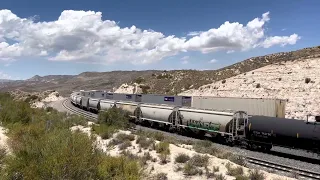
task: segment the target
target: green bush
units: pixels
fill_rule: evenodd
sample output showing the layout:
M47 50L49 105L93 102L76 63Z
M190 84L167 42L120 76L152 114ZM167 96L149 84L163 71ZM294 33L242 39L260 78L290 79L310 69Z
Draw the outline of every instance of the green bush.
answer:
M112 126L123 129L124 128L129 128L131 124L129 122L129 117L128 112L125 111L118 108L111 108L106 111L101 111L98 116L98 120L99 124L105 124L109 126Z
M264 180L265 179L264 174L259 171L258 169L254 169L253 171L250 171L249 176L250 180Z
M148 139L147 138L143 136L139 136L136 141L137 144L139 144L139 147L145 149L149 148L151 144L155 143L154 142L154 140Z
M205 155L199 155L197 154L192 157L191 158L189 161L192 165L200 167L207 167L209 160L209 156Z
M170 154L169 143L167 142L159 142L156 146L156 152L159 153Z
M126 149L132 145L130 141L127 140L125 141L119 145L119 150L122 150Z
M77 131L71 132L70 127L80 124L86 125L85 120L76 116L70 116L65 113L60 113L56 111L52 111L48 112L44 109L32 109L27 103L13 101L9 94L0 94L0 120L5 127L10 130L8 134L9 138L8 143L11 149L12 155L7 155L4 159L2 169L0 167L0 179L23 179L27 180L32 179L141 179L142 175L141 171L141 167L137 161L126 157L111 157L103 153L94 145L93 140L86 134ZM102 132L104 125L95 127Z
M189 176L193 176L199 174L200 174L200 169L196 167L190 163L188 163L190 162L186 163L183 169L183 171L184 175Z
M190 158L187 154L183 153L179 153L175 158L175 162L178 163L183 163L187 162Z
M116 138L121 141L131 141L135 140L135 136L132 134L118 133L120 134L117 134Z
M167 180L168 178L167 179L167 174L165 173L157 173L157 174L153 176L152 180Z

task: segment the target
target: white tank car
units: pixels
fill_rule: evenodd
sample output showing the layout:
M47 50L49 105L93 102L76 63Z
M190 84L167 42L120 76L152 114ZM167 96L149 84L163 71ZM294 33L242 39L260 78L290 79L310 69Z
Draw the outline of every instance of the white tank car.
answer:
M98 104L100 99L98 99L90 98L89 101L89 109L98 110Z
M81 105L83 108L88 109L89 103L89 97L82 96Z
M76 104L80 106L81 104L80 105L81 97L82 96L76 96L75 100Z
M128 112L129 112L129 115L132 116L133 116L135 111L138 106L138 103L134 102L127 102L123 101L120 101L116 102L117 109L118 108L119 108Z
M231 122L232 121L234 117L234 113L230 112L213 111L196 109L183 108L179 108L179 114L181 118L180 123L177 123L187 126L192 127L203 128L215 131L226 132L227 132L227 124Z
M107 110L111 108L115 105L116 101L110 100L100 100L100 109L99 110L107 111Z
M169 118L175 107L171 106L166 106L147 104L141 104L140 107L141 113L141 117L142 119L147 118L145 119L150 120L158 122L170 123L169 120Z

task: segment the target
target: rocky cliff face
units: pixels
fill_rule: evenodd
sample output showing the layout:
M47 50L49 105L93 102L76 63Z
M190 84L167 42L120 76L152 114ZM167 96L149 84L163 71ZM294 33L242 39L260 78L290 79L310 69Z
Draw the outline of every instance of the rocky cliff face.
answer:
M180 95L212 96L223 97L239 97L262 98L268 98L287 99L288 101L286 107L286 118L306 119L308 114L316 115L320 115L320 58L311 58L309 59L288 61L270 65L244 73L238 75L227 79L218 81L214 83L199 87L201 88L189 90L179 94Z

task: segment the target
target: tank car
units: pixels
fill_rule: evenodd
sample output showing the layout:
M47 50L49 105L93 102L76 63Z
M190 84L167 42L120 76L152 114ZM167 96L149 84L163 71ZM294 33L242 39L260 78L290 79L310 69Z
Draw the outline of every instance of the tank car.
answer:
M98 107L101 99L105 99L106 91L105 91L94 90L90 91L88 103L88 110L92 112L98 112Z
M107 111L107 110L116 106L116 102L118 101L106 99L102 99L104 100L100 100L97 108L99 112L100 111Z
M130 117L132 118L136 118L136 111L139 105L140 104L136 102L126 101L128 102L124 101L118 101L115 103L117 108L119 108L128 112Z
M249 121L247 135L246 134L247 139L251 142L251 146L262 146L264 149L269 150L271 149L273 145L299 149L310 150L319 152L320 148L320 123L319 116L315 122L310 122L302 120L281 118L277 118L265 116L252 116Z

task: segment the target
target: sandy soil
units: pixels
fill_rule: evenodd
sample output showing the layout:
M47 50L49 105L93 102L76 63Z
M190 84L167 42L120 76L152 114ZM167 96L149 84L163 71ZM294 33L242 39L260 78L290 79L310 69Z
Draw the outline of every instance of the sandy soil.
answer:
M6 135L6 129L0 126L0 148L4 148L8 151L9 150L8 147L7 141L8 137Z
M40 101L38 101L32 104L32 107L39 108L45 107L45 105L51 102L59 101L65 99L64 97L60 96L58 92L53 92L51 93L45 98Z
M149 152L152 157L157 159L156 162L148 161L145 171L148 175L147 179L153 176L158 173L166 173L169 180L181 180L185 179L196 180L208 179L205 175L199 176L199 175L187 177L180 171L176 172L175 170L177 166L183 167L183 164L175 163L175 157L180 153L185 153L191 157L196 154L205 155L193 151L191 146L182 144L178 145L170 144L170 161L166 164L161 164L158 155L155 150L143 149L139 153L139 146L136 142L137 137L135 134L135 140L131 142L133 145L127 148L131 153L142 157L145 152ZM224 159L220 159L211 155L205 154L209 156L209 163L208 167L212 173L214 166L219 168L219 172L216 173L224 175L227 180L231 180L235 179L235 177L227 175L227 171L226 164L230 162L232 167L236 167L240 165L235 164L228 160ZM119 156L121 151L118 146L109 147L107 146L110 141L115 138L118 133L132 134L130 131L120 131L116 133L111 138L107 139L103 139L99 136L95 135L96 137L96 143L98 147L106 153L112 156ZM260 171L264 173L266 180L283 179L294 179L291 178L270 173L264 171ZM70 129L73 131L77 129L91 136L90 127L75 126ZM248 174L249 170L248 168L243 167L246 174ZM160 143L157 140L156 143ZM203 172L205 172L203 167Z

